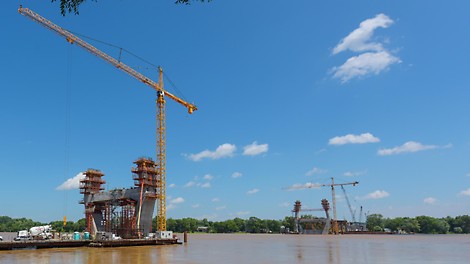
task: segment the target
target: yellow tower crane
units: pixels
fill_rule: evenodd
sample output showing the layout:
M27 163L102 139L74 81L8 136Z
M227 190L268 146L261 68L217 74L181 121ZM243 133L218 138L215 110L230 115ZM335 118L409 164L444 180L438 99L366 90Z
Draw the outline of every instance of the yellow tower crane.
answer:
M157 208L157 231L166 231L166 167L165 110L165 96L186 107L189 114L198 109L195 105L187 102L164 90L163 83L163 71L159 66L159 78L158 83L138 72L129 66L119 61L103 52L71 33L31 10L20 5L18 12L34 21L66 38L69 43L78 45L94 55L102 59L154 89L157 91L157 98L156 102L157 106L157 151L156 155L157 177L157 197L158 201Z

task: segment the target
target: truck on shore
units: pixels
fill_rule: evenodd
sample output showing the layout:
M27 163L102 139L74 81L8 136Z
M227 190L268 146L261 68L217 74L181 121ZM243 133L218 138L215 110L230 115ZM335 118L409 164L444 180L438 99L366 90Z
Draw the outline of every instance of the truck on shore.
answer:
M37 226L33 227L28 230L22 230L18 231L17 236L14 240L17 241L34 240L38 240L51 239L53 236L52 232L51 234L52 229L51 225L46 225L44 226Z

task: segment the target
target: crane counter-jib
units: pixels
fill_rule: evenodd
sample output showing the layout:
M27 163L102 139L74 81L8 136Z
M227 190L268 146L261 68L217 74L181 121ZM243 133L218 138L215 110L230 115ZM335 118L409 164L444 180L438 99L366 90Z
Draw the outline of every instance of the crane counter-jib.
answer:
M191 115L192 112L198 109L194 104L189 103L174 95L164 90L161 84L158 83L138 72L131 67L99 50L92 45L76 36L70 32L55 24L31 10L27 8L20 6L18 10L19 13L26 16L35 21L39 23L45 27L53 31L66 38L67 41L72 44L75 44L85 49L94 55L101 58L109 63L125 72L143 83L149 86L158 91L163 91L165 96L186 107Z

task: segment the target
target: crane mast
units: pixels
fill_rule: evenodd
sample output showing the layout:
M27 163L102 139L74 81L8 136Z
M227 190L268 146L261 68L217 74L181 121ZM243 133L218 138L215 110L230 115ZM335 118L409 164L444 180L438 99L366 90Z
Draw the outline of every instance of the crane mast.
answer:
M156 82L135 70L129 66L103 52L75 35L36 13L28 8L24 8L20 5L18 12L47 28L66 38L69 43L78 45L94 55L100 58L145 84L157 91L157 98L156 102L157 106L157 129L156 133L157 138L156 145L157 172L158 176L157 193L158 204L157 215L157 231L166 231L166 141L165 108L165 96L186 107L190 115L198 108L193 104L189 103L178 97L164 90L163 85L163 71L159 66L159 81Z

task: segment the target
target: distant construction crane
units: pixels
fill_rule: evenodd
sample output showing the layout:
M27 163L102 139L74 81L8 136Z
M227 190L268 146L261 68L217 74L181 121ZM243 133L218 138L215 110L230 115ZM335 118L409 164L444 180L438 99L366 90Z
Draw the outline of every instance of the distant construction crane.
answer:
M165 103L165 96L186 107L189 114L198 109L194 104L189 103L170 93L164 90L163 83L163 71L159 66L159 80L156 82L133 69L129 66L103 52L66 30L27 8L24 8L20 5L18 12L34 21L66 38L70 44L75 44L83 48L92 54L104 60L119 69L123 71L157 91L157 98L156 102L157 106L157 129L156 133L157 137L157 151L156 155L157 181L157 197L158 201L157 218L157 231L166 231L166 148Z
M355 211L353 211L352 207L349 200L348 196L345 189L343 185L341 185L342 190L344 194L348 207L351 214L353 224L354 223L356 222L355 214Z
M331 184L321 184L316 186L329 187L331 187L332 194L333 210L333 232L334 234L338 234L338 225L337 216L336 203L335 186L340 186L343 188L344 185L352 185L354 186L360 183L358 181L345 183L335 183L333 177L331 177ZM348 204L349 206L349 202L348 200Z

